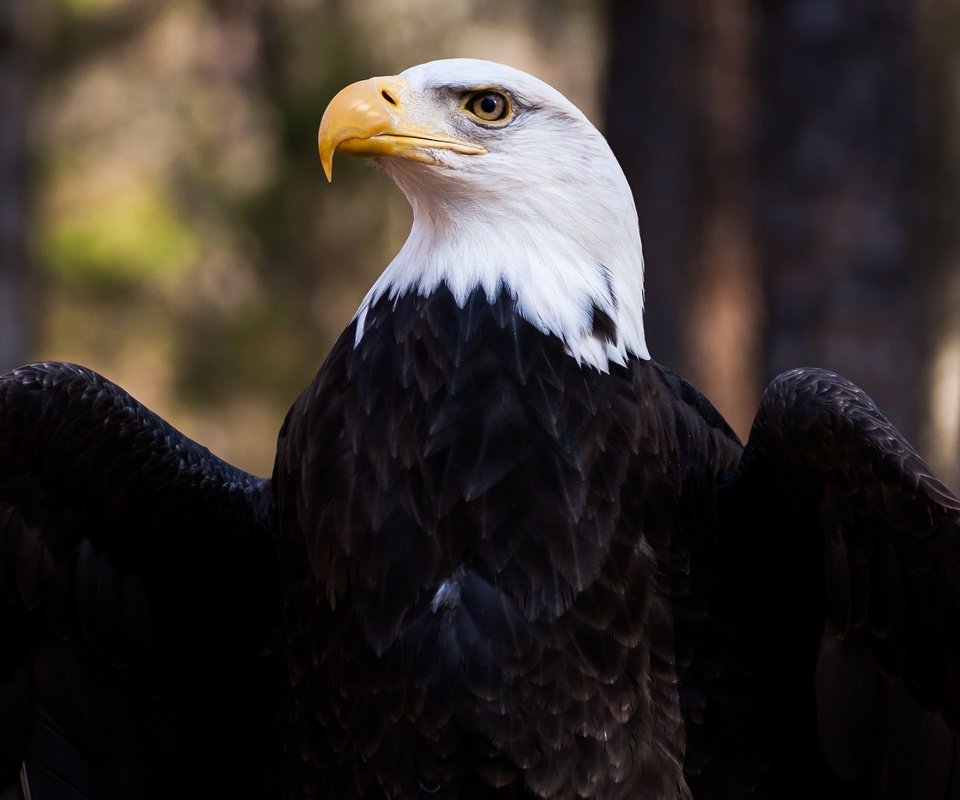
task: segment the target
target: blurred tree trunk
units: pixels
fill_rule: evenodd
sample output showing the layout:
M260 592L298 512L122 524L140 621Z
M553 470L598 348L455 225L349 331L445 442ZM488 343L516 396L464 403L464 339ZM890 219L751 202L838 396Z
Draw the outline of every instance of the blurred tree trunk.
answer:
M960 486L960 223L960 96L956 88L960 79L960 4L954 0L937 0L927 7L921 38L925 72L927 135L924 150L929 156L925 165L931 212L928 219L926 255L931 267L924 300L929 328L930 372L926 424L923 439L923 452L939 475L955 490Z
M606 102L606 132L634 190L644 243L646 270L646 333L654 358L684 374L706 393L742 436L749 428L758 395L756 373L760 304L749 209L752 105L753 101L751 17L747 0L656 0L644 3L616 0L611 7L609 72Z
M860 383L909 437L917 437L924 373L920 310L923 279L919 246L919 116L916 5L892 0L790 0L752 5L745 0L651 0L645 3L613 0L610 23L611 53L606 107L608 136L634 188L647 257L647 330L653 356L689 376L716 404L742 435L747 430L761 386L784 368L824 365Z
M29 262L26 245L28 208L27 151L27 125L33 64L32 51L26 29L28 0L0 0L0 106L4 119L0 127L0 374L24 362L28 358L30 334Z
M919 151L918 48L915 4L891 0L858 0L844 4L830 0L788 0L761 4L758 72L761 90L757 221L769 311L765 342L764 379L793 366L822 366L838 371L860 384L909 438L915 438L922 388L920 305L922 259L918 258L919 229L917 160Z
M749 0L698 0L697 11L699 122L697 126L698 200L700 239L692 285L694 292L688 335L701 387L742 437L747 435L755 413L760 390L757 369L760 345L758 333L762 320L761 281L750 212L751 177L753 173L752 124L754 113L753 26Z
M689 307L692 254L695 250L694 171L692 159L694 96L687 88L691 80L692 45L689 3L665 0L636 3L626 0L613 0L610 11L608 76L605 101L605 133L632 187L636 201L645 256L645 325L647 342L655 359L692 378L692 363L684 336L683 319Z

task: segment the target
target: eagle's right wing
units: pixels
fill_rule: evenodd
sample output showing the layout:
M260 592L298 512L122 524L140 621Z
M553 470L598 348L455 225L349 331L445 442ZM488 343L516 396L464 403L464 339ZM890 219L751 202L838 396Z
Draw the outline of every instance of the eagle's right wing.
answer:
M85 368L52 362L26 366L0 377L0 794L25 774L31 800L158 796L258 796L262 790L272 723L274 674L270 640L279 615L270 483L230 466L170 426L115 385Z

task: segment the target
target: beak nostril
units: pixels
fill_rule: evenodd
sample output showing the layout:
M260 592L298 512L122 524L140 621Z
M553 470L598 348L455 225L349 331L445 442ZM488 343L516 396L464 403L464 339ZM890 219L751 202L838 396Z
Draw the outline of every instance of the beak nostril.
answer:
M385 89L381 91L381 96L390 104L395 106L398 105L396 99Z

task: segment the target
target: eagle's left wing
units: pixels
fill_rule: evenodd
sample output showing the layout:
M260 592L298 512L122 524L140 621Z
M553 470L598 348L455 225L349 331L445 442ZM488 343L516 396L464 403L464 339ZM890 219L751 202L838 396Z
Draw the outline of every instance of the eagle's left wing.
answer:
M863 796L893 798L960 798L960 502L940 481L861 389L839 376L822 370L802 369L782 374L766 391L736 475L727 493L726 583L739 593L744 642L754 655L756 702L774 762L767 783L774 796L813 796L804 792L852 780Z

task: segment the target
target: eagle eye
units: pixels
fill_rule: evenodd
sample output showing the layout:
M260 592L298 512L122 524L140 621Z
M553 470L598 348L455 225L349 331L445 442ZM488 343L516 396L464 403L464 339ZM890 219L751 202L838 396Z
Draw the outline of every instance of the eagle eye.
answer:
M484 122L503 122L511 115L512 109L508 97L502 93L490 90L484 90L470 94L464 104L464 108L480 120Z

